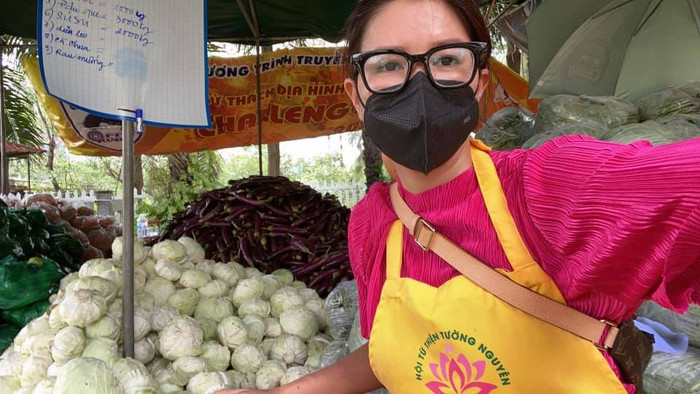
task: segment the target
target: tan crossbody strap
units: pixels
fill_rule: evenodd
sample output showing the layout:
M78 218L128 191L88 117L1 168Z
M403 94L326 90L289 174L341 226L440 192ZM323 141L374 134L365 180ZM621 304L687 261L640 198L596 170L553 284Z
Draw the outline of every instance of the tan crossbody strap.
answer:
M480 287L519 310L589 341L595 344L598 348L606 350L612 348L619 329L612 323L602 320L598 320L567 306L521 286L475 258L439 233L428 223L412 211L399 194L397 183L391 186L390 193L393 208L399 218L408 229L420 247L435 253Z

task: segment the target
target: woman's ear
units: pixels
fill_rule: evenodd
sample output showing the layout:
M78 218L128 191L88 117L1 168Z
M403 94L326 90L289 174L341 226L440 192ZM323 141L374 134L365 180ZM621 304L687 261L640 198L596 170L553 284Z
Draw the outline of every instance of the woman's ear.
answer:
M344 88L346 93L350 99L357 113L360 120L364 119L364 108L361 104L359 98L359 93L356 82L350 78L346 78L344 81Z
M480 101L482 96L489 84L490 78L489 79L490 73L488 68L483 69L479 70L478 79L479 82L476 94L477 101Z

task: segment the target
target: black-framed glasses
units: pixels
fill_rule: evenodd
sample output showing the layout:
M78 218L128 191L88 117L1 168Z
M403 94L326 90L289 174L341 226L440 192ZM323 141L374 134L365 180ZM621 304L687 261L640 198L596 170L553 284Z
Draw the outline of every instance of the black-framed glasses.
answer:
M400 50L383 49L364 52L352 55L351 62L362 78L365 85L370 92L377 94L393 93L403 89L410 77L414 63L422 62L426 67L430 81L438 88L457 88L471 83L480 67L486 62L486 52L487 44L482 42L465 42L441 45L431 49L424 54L412 55Z

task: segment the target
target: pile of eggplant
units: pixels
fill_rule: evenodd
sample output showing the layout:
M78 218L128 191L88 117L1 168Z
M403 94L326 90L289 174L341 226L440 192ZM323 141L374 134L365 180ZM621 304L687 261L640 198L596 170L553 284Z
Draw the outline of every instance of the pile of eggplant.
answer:
M347 250L347 229L350 210L339 203L336 197L327 193L323 195L306 185L281 177L252 176L244 179L229 181L229 187L205 192L192 201L186 209L176 214L159 239L178 239L182 236L193 237L204 248L208 259L224 262L234 262L253 267L268 273L280 268L291 269L297 280L302 281L324 297L339 281L352 279Z

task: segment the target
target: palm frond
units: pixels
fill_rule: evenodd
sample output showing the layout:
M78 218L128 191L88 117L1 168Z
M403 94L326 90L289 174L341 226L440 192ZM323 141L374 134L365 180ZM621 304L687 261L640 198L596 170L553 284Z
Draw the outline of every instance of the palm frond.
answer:
M4 119L6 130L7 141L20 143L34 147L41 147L44 142L39 122L34 109L36 98L26 82L25 77L22 71L9 66L3 66L3 73L4 109L5 113Z

